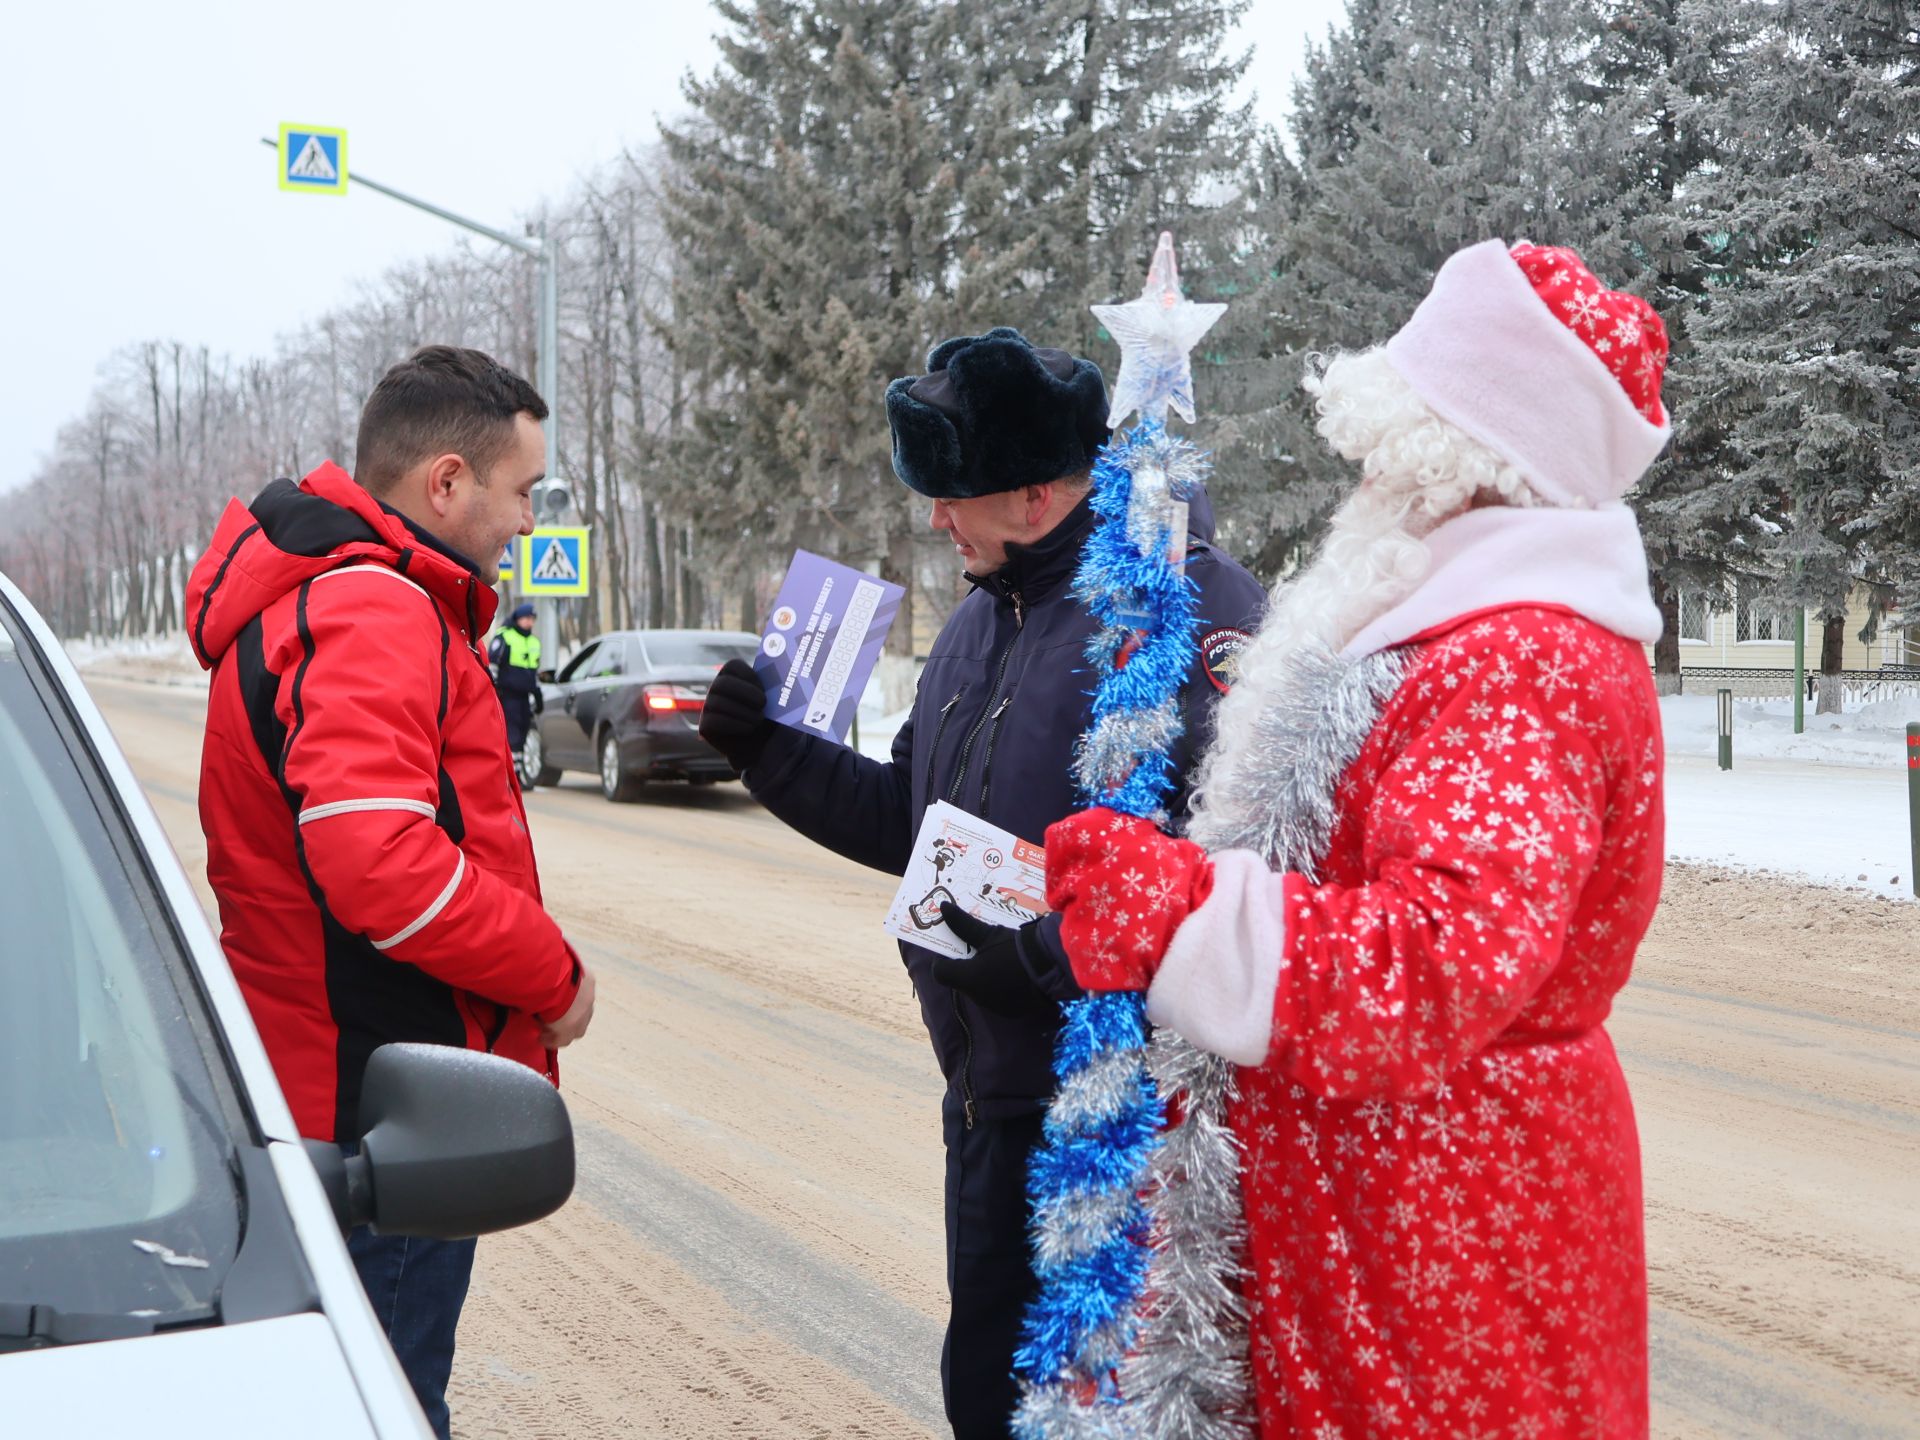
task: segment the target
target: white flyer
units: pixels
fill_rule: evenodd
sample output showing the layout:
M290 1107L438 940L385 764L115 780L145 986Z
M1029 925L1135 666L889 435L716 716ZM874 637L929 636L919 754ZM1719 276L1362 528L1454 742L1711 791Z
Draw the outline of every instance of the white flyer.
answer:
M974 951L948 929L941 916L941 904L949 900L974 917L1002 926L1017 926L1046 913L1044 849L976 818L944 800L927 809L901 883L884 923L888 933L924 948L962 959Z

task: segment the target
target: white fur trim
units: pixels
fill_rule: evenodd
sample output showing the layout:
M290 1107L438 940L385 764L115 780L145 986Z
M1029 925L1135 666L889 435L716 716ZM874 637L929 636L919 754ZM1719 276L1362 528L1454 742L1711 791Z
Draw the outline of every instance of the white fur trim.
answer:
M1273 1012L1284 948L1283 881L1253 850L1229 849L1213 854L1214 887L1207 901L1187 917L1175 934L1147 996L1147 1015L1155 1025L1173 1029L1194 1045L1240 1065L1253 1066L1265 1061L1273 1029Z
M1447 621L1488 608L1532 603L1564 606L1616 634L1648 644L1658 640L1663 624L1650 592L1645 549L1634 514L1622 504L1590 510L1494 506L1466 512L1439 526L1424 539L1432 561L1426 576L1404 600L1361 629L1342 653L1355 658L1390 648Z
M1659 455L1671 434L1671 424L1655 425L1642 416L1604 363L1541 300L1502 240L1489 240L1455 253L1439 270L1429 295L1385 348L1388 360L1435 412L1508 460L1549 500L1562 505L1610 503L1623 497Z

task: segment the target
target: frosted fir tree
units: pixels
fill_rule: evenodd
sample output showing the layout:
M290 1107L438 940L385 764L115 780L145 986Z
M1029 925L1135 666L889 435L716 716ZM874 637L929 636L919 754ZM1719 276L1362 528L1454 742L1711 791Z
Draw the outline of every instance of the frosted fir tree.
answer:
M1743 493L1776 522L1754 561L1774 582L1759 593L1815 612L1820 624L1821 710L1838 709L1847 605L1857 587L1920 601L1915 545L1920 541L1920 334L1920 154L1920 19L1912 6L1885 0L1829 0L1792 5L1754 4L1741 10L1756 42L1743 86L1730 93L1718 114L1739 158L1695 197L1715 226L1713 257L1726 268L1700 326L1701 387L1724 422Z
M1664 694L1680 688L1680 596L1717 594L1728 590L1734 563L1763 538L1736 468L1728 456L1726 421L1695 382L1697 357L1692 331L1720 276L1702 262L1713 246L1711 227L1689 195L1700 178L1739 163L1714 121L1719 103L1736 87L1747 84L1745 52L1752 38L1727 0L1610 0L1600 8L1597 41L1573 87L1575 145L1596 179L1591 209L1581 222L1579 248L1612 283L1645 296L1663 316L1672 348L1663 393L1676 422L1673 442L1631 497L1647 543L1654 591L1666 628L1655 650L1656 680Z
M1138 288L1140 261L1166 229L1177 238L1186 290L1199 301L1238 300L1270 262L1250 233L1249 162L1262 148L1248 101L1237 94L1247 61L1234 33L1248 0L992 0L956 9L970 16L972 62L997 86L1010 67L1022 68L1023 117L1002 131L1015 140L998 163L1009 184L983 206L962 285L968 327L1013 322L1034 336L1084 355L1099 355L1108 343L1090 307ZM1268 389L1251 370L1268 339L1256 313L1238 304L1192 357L1208 398L1195 437L1215 450L1218 481L1229 489L1219 511L1231 521L1245 490L1262 490L1259 460L1238 420L1246 410L1266 406ZM979 261L1018 256L991 279L1001 287L980 282Z
M937 87L922 86L933 8L920 0L722 0L721 63L711 75L685 84L696 118L664 132L672 168L666 214L679 253L668 339L687 365L695 387L687 465L697 478L703 525L728 552L763 558L798 543L862 563L879 553L886 576L911 587L911 535L923 521L889 477L888 434L878 399L890 378L919 369L929 341L947 331L958 245L955 147ZM894 629L904 646L914 632L910 617Z
M1311 436L1310 410L1296 383L1306 350L1360 347L1398 328L1425 293L1435 269L1455 250L1490 236L1579 245L1596 200L1595 185L1581 151L1566 76L1579 71L1597 44L1600 16L1594 0L1354 0L1347 28L1310 53L1291 127L1298 164L1296 186L1276 197L1272 230L1277 274L1269 305L1278 327L1298 346L1289 383L1268 419L1271 433L1286 440L1283 492L1273 503L1266 555L1294 559L1315 539L1345 484L1341 467Z
M1043 236L1035 255L1046 276L1049 334L1078 353L1093 353L1099 334L1089 308L1138 286L1139 257L1152 251L1161 230L1172 231L1179 243L1186 281L1198 294L1207 292L1204 276L1224 263L1240 220L1241 171L1254 134L1250 106L1234 99L1248 56L1232 48L1233 34L1249 0L1043 0L1042 11L998 3L1009 24L1041 26L1052 39L1044 91L1035 94L1034 189L1024 196L1025 208L1007 217L1016 230L1035 226Z

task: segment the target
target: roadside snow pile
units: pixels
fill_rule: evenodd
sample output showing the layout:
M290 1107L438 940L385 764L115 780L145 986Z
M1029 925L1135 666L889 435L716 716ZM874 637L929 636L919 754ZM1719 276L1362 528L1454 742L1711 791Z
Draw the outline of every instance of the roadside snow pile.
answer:
M1742 764L1737 741L1734 770L1721 772L1714 761L1691 756L1669 756L1665 790L1668 859L1801 876L1818 885L1843 887L1903 900L1914 900L1905 767L1864 768L1765 760Z
M182 687L205 688L208 676L199 666L185 632L154 637L120 638L108 640L76 639L65 642L65 650L73 664L85 677L129 680Z
M1920 701L1885 700L1837 715L1816 715L1811 700L1805 707L1805 734L1793 734L1793 703L1789 700L1734 701L1733 753L1736 770L1744 760L1791 760L1820 764L1869 767L1892 766L1905 770L1905 724L1920 720ZM1667 754L1717 760L1717 703L1712 695L1683 695L1660 700Z

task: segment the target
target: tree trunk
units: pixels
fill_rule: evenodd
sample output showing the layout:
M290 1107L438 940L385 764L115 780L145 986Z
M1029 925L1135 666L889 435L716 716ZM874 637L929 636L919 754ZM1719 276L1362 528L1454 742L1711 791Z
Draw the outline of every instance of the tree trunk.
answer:
M657 506L653 501L643 500L641 504L640 524L644 545L644 627L659 628L665 625L666 595L664 586L665 564L660 541L660 525Z
M903 512L896 520L888 535L886 555L881 567L881 578L902 587L903 597L886 642L886 653L910 658L914 652L914 552L913 535Z
M682 588L681 625L691 628L697 628L705 624L703 588L694 559L694 540L692 526L682 527L677 538L681 548L680 573Z
M1844 695L1842 678L1846 617L1843 613L1828 613L1823 619L1819 682L1816 714L1840 714L1844 707Z
M662 597L660 625L664 627L684 625L681 607L682 593L679 576L680 570L679 530L663 520L658 523L655 542L661 555L660 582Z
M1679 695L1682 689L1680 654L1680 599L1678 590L1656 573L1651 576L1652 586L1662 621L1662 633L1654 648L1654 675L1657 694L1661 696Z

